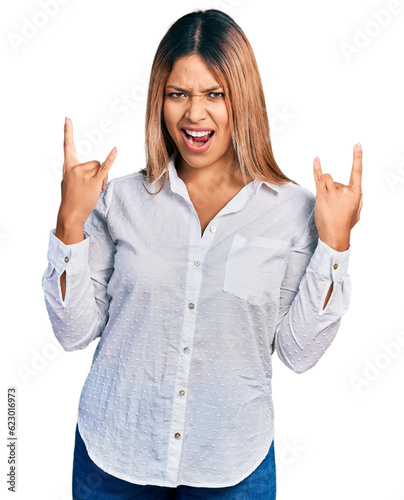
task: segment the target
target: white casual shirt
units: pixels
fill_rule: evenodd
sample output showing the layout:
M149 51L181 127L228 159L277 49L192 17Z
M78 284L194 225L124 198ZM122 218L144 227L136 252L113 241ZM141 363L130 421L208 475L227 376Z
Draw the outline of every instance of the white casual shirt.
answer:
M56 338L67 352L85 348L99 337L90 369L81 393L77 417L79 429L91 459L105 472L132 483L175 487L181 484L199 487L223 487L235 485L252 473L266 457L274 437L274 412L271 387L272 367L271 357L275 350L284 364L300 374L315 365L330 345L348 308L352 284L347 272L350 249L338 252L319 240L314 218L315 196L308 190L292 183L281 186L255 180L244 186L210 222L201 236L200 223L184 183L178 176L171 156L167 184L157 196L149 195L142 184L147 182L140 172L111 179L84 227L85 240L67 246L50 230L47 267L42 278L46 306ZM59 276L66 270L66 296L62 299ZM334 285L327 307L322 308L332 281ZM154 183L147 186L152 193Z

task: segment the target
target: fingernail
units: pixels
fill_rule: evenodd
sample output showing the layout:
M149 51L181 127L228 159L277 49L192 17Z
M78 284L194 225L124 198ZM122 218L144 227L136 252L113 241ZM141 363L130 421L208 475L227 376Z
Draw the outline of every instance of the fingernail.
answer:
M359 142L355 145L355 149L358 151L361 151L362 150L361 143Z
M319 161L319 157L316 157L314 160L315 163L318 163Z
M116 146L114 146L114 147L111 151L112 154L115 154L117 150Z
M65 124L67 124L69 119L68 117L65 117Z

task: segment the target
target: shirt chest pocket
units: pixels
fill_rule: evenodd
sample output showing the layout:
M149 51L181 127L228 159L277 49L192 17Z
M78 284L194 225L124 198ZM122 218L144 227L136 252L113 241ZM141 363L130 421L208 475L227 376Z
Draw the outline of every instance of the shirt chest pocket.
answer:
M280 288L282 282L289 245L287 241L263 237L255 237L245 238L236 234L231 247L226 264L223 291L230 293L255 305L262 305L269 302L278 300Z

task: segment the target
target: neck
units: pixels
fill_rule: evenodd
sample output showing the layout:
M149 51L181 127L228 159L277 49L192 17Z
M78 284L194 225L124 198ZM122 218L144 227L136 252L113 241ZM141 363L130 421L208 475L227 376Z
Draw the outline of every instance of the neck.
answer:
M220 167L216 164L198 168L192 167L179 155L176 160L175 165L178 177L182 179L187 185L202 186L209 184L213 182L218 183L222 186L241 186L245 185L240 169L234 158L220 162ZM247 175L247 182L253 180Z

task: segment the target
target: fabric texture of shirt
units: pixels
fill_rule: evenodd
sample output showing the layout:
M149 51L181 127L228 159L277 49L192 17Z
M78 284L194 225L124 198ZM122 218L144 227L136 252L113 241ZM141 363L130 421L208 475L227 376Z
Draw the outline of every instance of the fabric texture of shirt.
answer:
M172 156L168 165L169 179L161 192L155 196L147 193L143 174L137 172L110 180L84 226L85 240L66 246L50 229L47 267L42 278L46 306L55 336L66 351L86 348L94 339L99 339L80 397L77 419L80 432L92 460L106 472L132 483L175 487L181 484L199 487L223 487L235 485L252 473L265 458L274 437L274 412L271 387L272 367L271 357L275 350L283 363L295 372L302 373L315 365L332 342L349 304L351 282L347 271L350 251L338 252L319 240L314 217L315 196L307 189L292 183L281 186L255 180L244 186L209 223L202 236L200 223L185 184L178 176ZM66 296L62 301L60 276L66 270ZM332 281L333 291L325 308L324 303ZM152 193L154 183L146 185Z

